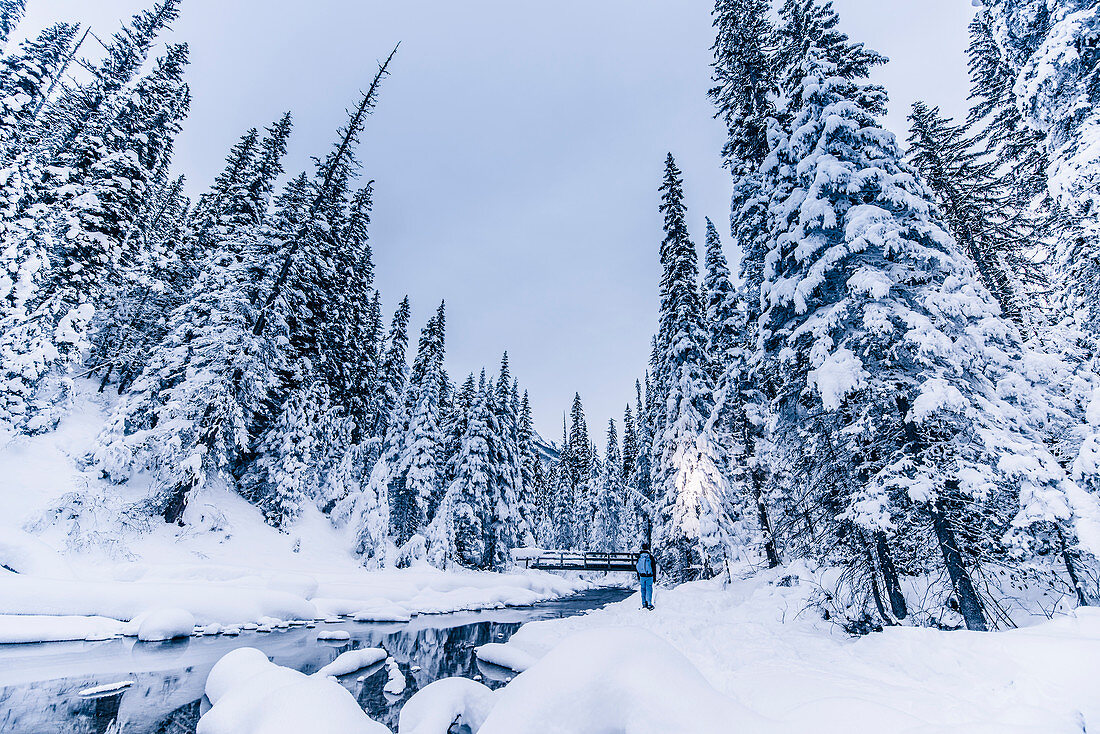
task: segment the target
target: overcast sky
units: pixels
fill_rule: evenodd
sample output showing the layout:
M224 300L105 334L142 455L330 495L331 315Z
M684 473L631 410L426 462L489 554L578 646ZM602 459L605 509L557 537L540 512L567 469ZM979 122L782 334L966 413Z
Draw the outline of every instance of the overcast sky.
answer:
M683 170L692 235L701 245L706 215L728 236L729 181L718 156L724 134L708 101L712 0L465 0L186 0L172 37L191 45L192 113L178 142L175 164L196 194L218 173L229 145L248 127L265 125L289 108L296 121L286 169L293 173L309 165L309 156L323 152L376 65L399 40L402 44L376 113L368 123L361 152L365 176L377 180L373 232L379 286L389 313L406 292L414 305L411 343L441 298L448 302L448 368L456 381L485 364L494 372L505 348L522 385L530 389L538 429L551 440L560 437L561 414L577 390L582 394L591 434L601 444L608 417L619 417L647 360L656 314L660 228L657 193L666 152L673 152ZM892 59L877 75L892 95L887 127L904 137L905 114L914 99L924 99L957 116L966 112L965 52L970 0L835 0L845 31ZM86 21L104 38L127 16L148 4L141 0L29 0L25 34L59 19Z

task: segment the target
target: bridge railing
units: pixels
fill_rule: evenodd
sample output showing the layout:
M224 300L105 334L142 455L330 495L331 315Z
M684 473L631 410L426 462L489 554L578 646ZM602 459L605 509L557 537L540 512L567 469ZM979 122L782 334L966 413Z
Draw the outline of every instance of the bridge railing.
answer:
M541 550L537 552L525 553L516 561L522 560L525 567L546 570L583 570L628 571L633 570L637 555L632 553L552 550Z

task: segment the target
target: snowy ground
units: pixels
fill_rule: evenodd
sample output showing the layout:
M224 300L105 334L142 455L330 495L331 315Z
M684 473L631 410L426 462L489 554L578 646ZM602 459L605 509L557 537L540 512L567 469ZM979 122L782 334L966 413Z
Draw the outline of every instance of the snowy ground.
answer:
M782 587L773 582L783 574L766 574L725 587L711 581L656 592L654 612L640 610L638 597L571 619L540 621L523 626L503 648L488 651L490 657L540 661L575 634L625 628L647 630L682 653L732 704L763 717L766 723L732 727L726 731L825 732L881 731L926 734L934 732L1068 734L1100 729L1100 610L1088 608L1022 629L990 633L900 627L854 639L804 606L820 576L803 568L792 571L801 577L796 586ZM534 662L514 683L539 670L542 662ZM637 682L639 686L662 687L662 680ZM642 727L621 730L640 733L652 730Z
M106 399L95 394L91 383L82 383L75 409L54 432L32 438L0 436L0 476L4 477L0 505L0 643L99 638L119 634L138 635L144 622L148 638L175 636L184 620L199 626L275 625L286 621L353 615L359 620L400 621L412 615L530 604L592 587L592 582L537 572L506 574L440 571L427 567L367 573L348 549L352 543L317 510L309 510L285 533L266 526L257 510L232 492L217 488L205 488L190 502L186 527L137 520L126 508L143 497L147 487L135 485L112 486L84 467L82 461L102 423Z
M456 718L477 734L675 734L895 732L907 734L1078 734L1100 728L1100 610L1086 608L1020 629L989 633L899 627L855 639L808 607L807 600L836 573L815 571L799 565L725 585L719 580L657 590L655 611L640 610L638 595L582 616L527 623L505 644L492 643L477 649L481 658L526 669L496 692L472 680L446 678L417 691L402 709L398 734L447 734ZM332 702L334 717L315 719L315 734L382 730L350 707ZM247 670L229 683L224 675L215 684L235 688L233 712L250 710L271 695ZM285 682L285 696L315 710L309 687L257 660L256 671ZM232 734L237 731L218 715L201 732ZM271 734L279 729L245 728L257 734Z

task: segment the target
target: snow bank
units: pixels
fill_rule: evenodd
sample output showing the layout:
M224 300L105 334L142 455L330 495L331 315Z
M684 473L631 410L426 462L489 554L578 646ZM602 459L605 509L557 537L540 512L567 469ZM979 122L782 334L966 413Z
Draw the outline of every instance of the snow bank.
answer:
M47 641L56 641L102 639L122 634L126 625L117 620L100 617L69 616L17 615L0 615L0 644L25 643Z
M313 734L391 734L386 727L369 719L359 706L352 694L335 681L327 677L307 676L299 672L273 664L259 651L253 648L240 648L225 655L212 669L207 681L206 694L214 706L199 719L196 734L284 734L288 732L309 732Z
M405 607L383 599L377 599L371 601L354 614L354 620L358 622L406 622L411 620L411 614Z
M73 571L54 549L44 542L20 529L10 528L0 535L0 566L18 574L28 574L57 579L68 579L73 577Z
M316 671L313 675L320 677L336 677L346 675L367 667L374 665L388 658L388 653L380 648L366 648L362 649L347 651L339 655L335 660Z
M136 635L139 641L147 642L152 641L162 641L191 636L195 626L195 618L190 612L184 609L157 609L143 614L131 622L130 629L136 624L137 630Z
M124 485L112 485L82 463L112 409L110 396L99 393L95 380L77 380L75 405L53 432L5 441L0 435L0 471L6 482L0 497L0 614L104 617L127 622L160 607L187 610L203 628L212 624L237 630L267 617L279 622L263 625L274 630L284 620L353 615L364 621L407 621L414 615L527 605L566 596L594 586L592 582L535 571L500 574L455 569L444 572L423 564L399 570L367 571L350 549L357 542L349 528L338 528L320 511L308 505L294 522L281 530L270 527L259 510L229 488L212 481L191 493L182 527L135 515L130 508L148 496L148 477L136 476ZM49 629L41 625L44 640L77 635L68 622Z
M58 583L51 579L4 573L0 578L0 613L15 614L43 614L101 616L127 621L135 618L150 610L169 607L187 610L202 624L245 622L268 616L281 619L313 617L317 611L309 602L288 592L236 587L219 583L151 583L101 580L75 580Z
M514 646L500 643L489 643L476 648L475 652L478 659L491 664L517 672L523 672L537 661L535 657Z
M976 732L1026 734L1080 734L1085 725L1100 721L1100 609L1087 608L1016 630L988 633L900 627L854 639L807 606L812 595L836 581L830 569L814 570L799 564L724 585L718 580L688 584L664 591L654 612L637 609L637 596L581 616L526 623L504 646L540 660L498 693L503 701L523 680L539 678L547 687L547 696L559 700L564 708L575 704L549 690L571 685L564 673L561 680L538 672L558 647L577 633L592 632L590 655L604 657L612 653L599 647L599 637L640 626L678 651L723 695L772 720L768 732L848 734L853 731L901 731L925 734L972 734ZM797 574L801 583L780 586L781 578ZM647 676L638 676L639 691L654 684ZM611 696L608 707L627 706ZM487 721L483 734L507 730L489 729ZM532 706L540 694L532 691ZM727 724L716 732L731 732Z
M552 730L574 734L604 734L615 731L624 734L718 734L735 730L739 732L768 731L762 718L716 691L691 663L663 639L643 629L632 627L619 629L596 629L579 633L561 642L545 657L498 692L497 701L477 734L543 734Z
M446 678L431 683L415 693L404 705L399 714L399 734L445 734L456 720L477 733L495 702L494 692L483 684L464 678Z

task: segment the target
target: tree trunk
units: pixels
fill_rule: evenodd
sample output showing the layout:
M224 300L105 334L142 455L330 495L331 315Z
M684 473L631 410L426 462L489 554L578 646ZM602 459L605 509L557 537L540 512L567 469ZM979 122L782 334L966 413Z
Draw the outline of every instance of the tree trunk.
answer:
M1060 547L1060 551L1073 587L1077 596L1079 606L1089 606L1090 604L1082 583L1077 572L1075 563L1066 542L1062 530L1059 526L1056 531Z
M866 562L870 573L870 582L873 598L880 617L885 625L894 625L894 620L891 615L887 613L883 601L878 582L879 569L874 557L871 546L863 532L856 529L863 548Z
M753 493L757 508L759 521L765 539L764 546L769 568L777 568L781 563L771 526L769 516L762 489L763 479L761 470L754 467L751 471Z
M937 539L963 618L968 629L974 631L988 631L987 623L977 594L964 566L955 535L946 516L943 498L939 498L928 508ZM945 484L945 491L952 492L957 489L957 480L948 480Z
M894 617L898 620L904 619L908 614L906 601L901 589L898 573L890 555L886 542L885 534L880 531L875 533L875 545L881 571Z

